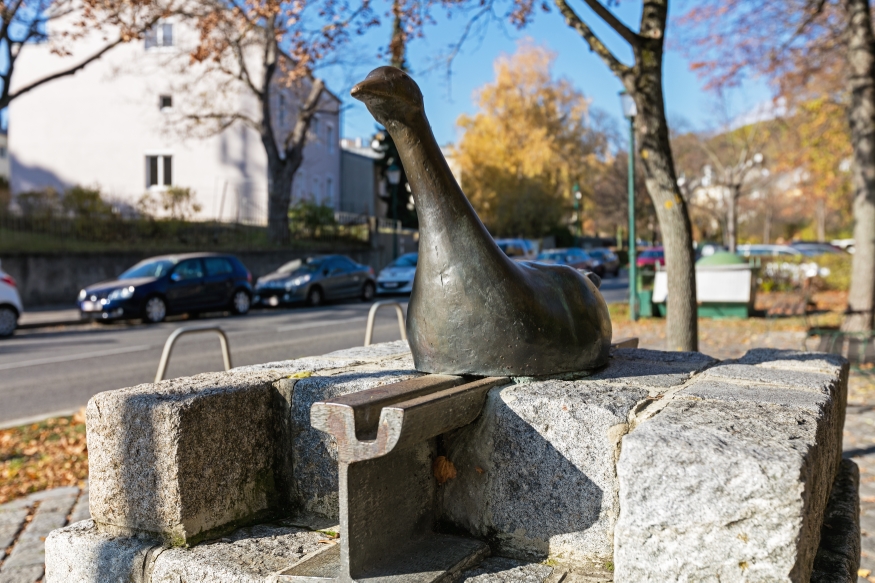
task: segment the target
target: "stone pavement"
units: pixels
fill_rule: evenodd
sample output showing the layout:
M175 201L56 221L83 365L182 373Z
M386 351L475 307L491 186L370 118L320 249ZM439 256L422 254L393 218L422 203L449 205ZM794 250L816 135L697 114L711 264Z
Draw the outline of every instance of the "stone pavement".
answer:
M44 549L45 539L51 531L69 524L90 518L87 485L85 489L74 487L64 487L36 493L0 506L0 583L35 583L42 580L44 571Z
M851 395L848 406L844 434L844 456L851 459L858 464L860 471L860 486L861 516L860 520L862 548L859 583L875 583L875 399L867 399L865 403Z

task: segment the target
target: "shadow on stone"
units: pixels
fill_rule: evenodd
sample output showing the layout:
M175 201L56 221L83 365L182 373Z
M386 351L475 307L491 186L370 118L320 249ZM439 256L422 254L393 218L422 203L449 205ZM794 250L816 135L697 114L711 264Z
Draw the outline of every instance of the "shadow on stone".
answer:
M625 431L626 414L648 394L643 390L605 387L578 392L568 389L575 385L561 380L514 386L490 390L483 413L475 423L443 437L445 456L455 464L457 476L440 487L438 494L438 516L445 531L460 531L488 540L496 554L529 560L542 560L548 557L587 561L609 560L612 553L613 528L618 512L613 461L618 442Z

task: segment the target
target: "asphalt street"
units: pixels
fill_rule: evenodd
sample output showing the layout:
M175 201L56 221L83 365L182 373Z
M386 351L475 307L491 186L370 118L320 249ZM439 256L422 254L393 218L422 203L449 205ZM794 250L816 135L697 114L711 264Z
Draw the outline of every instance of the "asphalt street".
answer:
M216 324L222 327L228 336L233 367L317 355L363 344L369 303L349 302L318 308L295 308L254 312L244 316L204 317L193 320L177 319L157 325L144 325L139 322L27 330L19 330L12 338L0 341L0 428L71 412L86 404L89 398L98 392L132 386L154 380L164 343L169 335L179 326ZM196 334L178 339L165 377L172 378L223 369L218 337L214 334ZM383 308L377 314L373 342L397 340L400 336L395 309ZM406 311L406 297L400 300Z
M217 324L224 329L229 339L233 367L323 354L363 344L369 305L355 301L316 308L296 308L257 311L241 317L204 317L193 320L177 319L157 325L145 325L138 322L19 330L12 338L0 341L0 428L70 413L85 405L90 397L98 392L153 382L165 340L176 328L186 325ZM165 377L170 378L222 370L223 364L217 335L198 334L181 338L176 345ZM394 310L385 308L378 312L373 342L389 341L401 338ZM623 271L619 278L605 277L600 288L608 303L628 301L627 280ZM395 298L406 308L407 298Z

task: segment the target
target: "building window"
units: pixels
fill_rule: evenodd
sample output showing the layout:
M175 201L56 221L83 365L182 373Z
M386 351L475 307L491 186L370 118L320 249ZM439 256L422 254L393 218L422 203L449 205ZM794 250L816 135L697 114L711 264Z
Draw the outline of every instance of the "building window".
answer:
M334 129L332 125L328 124L326 126L326 142L328 146L329 153L334 154L335 150L335 146Z
M172 47L174 39L173 36L173 23L161 23L154 26L146 33L145 40L145 47L147 50L155 47Z
M169 186L172 185L172 156L146 156L147 187Z
M329 203L333 200L333 179L330 177L326 178L326 183L325 194L326 198Z
M311 120L311 131L312 131L314 135L318 136L319 132L319 119L315 117L314 116Z
M163 110L172 109L172 96L166 95L161 95L159 98L159 108Z
M0 158L6 158L7 156L7 150L5 146L0 146Z

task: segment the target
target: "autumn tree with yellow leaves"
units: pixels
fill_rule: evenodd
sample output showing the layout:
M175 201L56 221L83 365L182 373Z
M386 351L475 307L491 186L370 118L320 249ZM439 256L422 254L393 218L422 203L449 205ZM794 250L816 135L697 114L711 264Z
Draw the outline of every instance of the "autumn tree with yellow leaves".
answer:
M597 127L600 118L590 110L587 99L566 80L553 78L552 71L555 54L542 47L523 40L515 54L498 58L495 63L495 80L478 89L479 112L473 116L461 115L457 123L465 133L454 153L461 169L463 189L480 217L495 236L542 236L571 220L572 190L577 183L585 198L590 194L588 178L607 150L606 134Z

